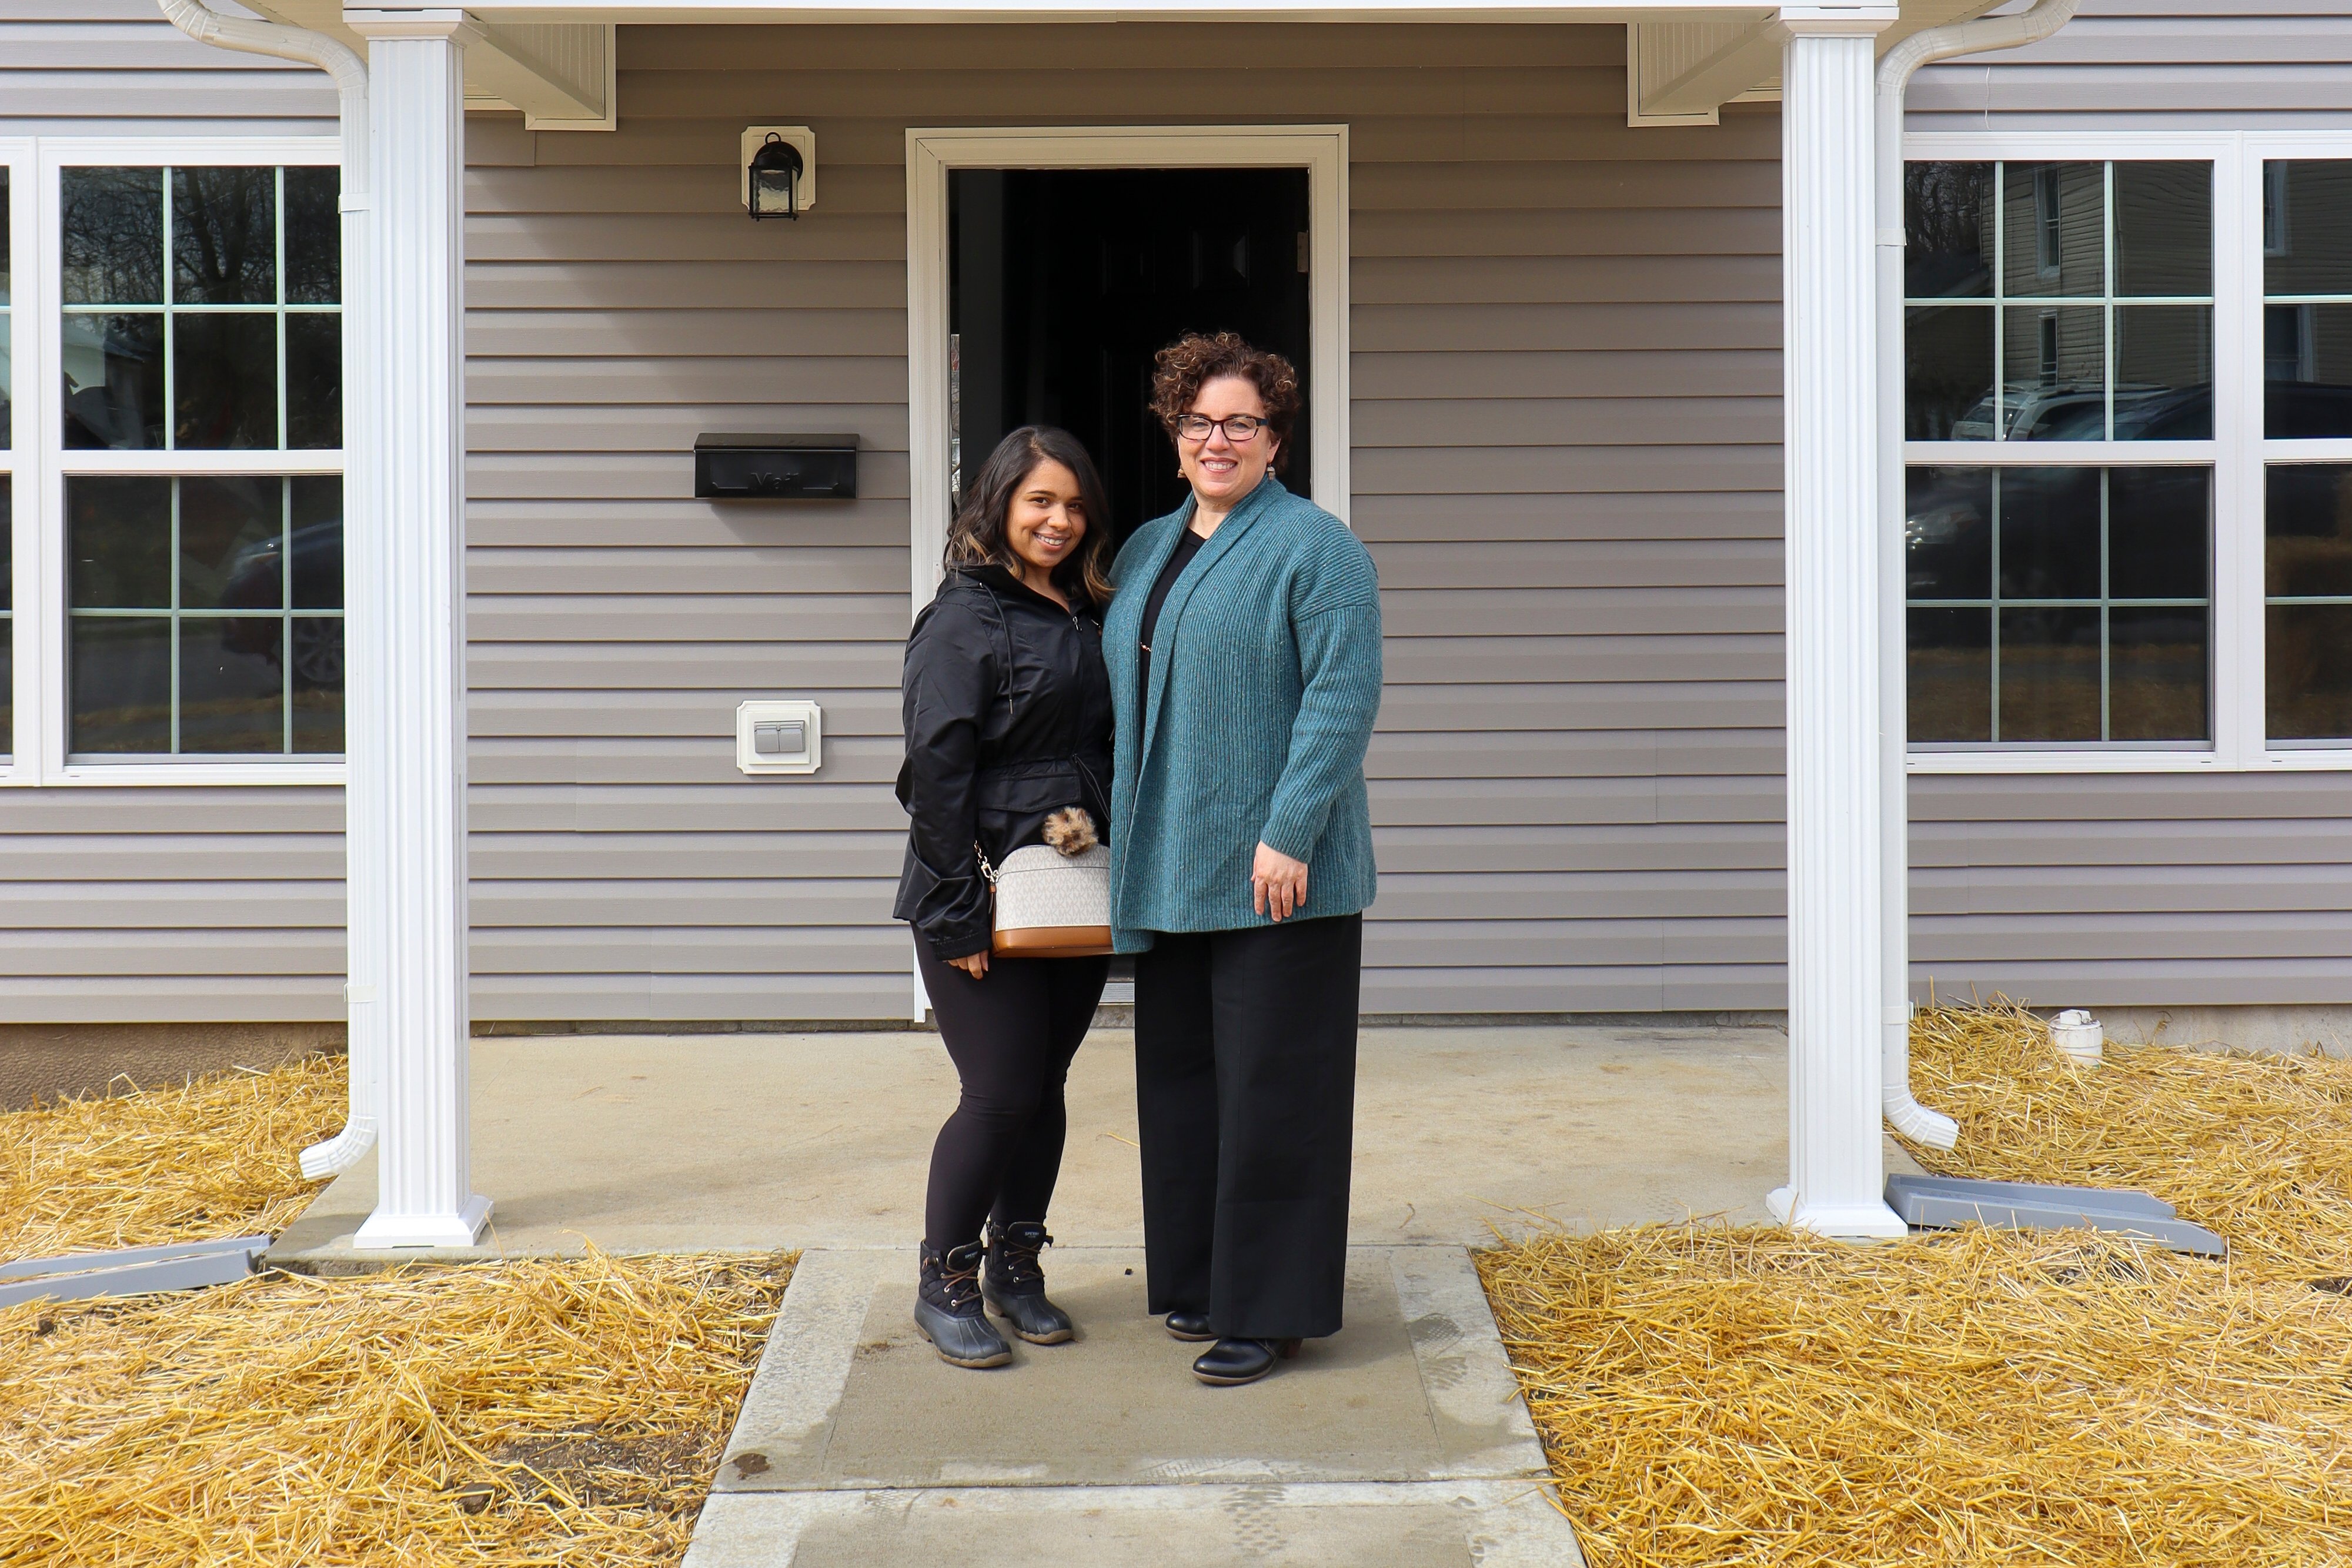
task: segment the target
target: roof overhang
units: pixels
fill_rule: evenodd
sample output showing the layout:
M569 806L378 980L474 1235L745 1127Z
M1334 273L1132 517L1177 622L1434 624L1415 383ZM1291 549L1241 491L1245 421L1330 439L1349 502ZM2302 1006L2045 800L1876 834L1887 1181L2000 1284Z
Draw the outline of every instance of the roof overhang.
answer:
M564 14L519 19L494 13L484 17L468 10L482 40L467 48L465 58L465 90L467 109L521 110L530 130L609 131L615 128L615 21L583 16L569 5ZM346 24L341 0L240 0L243 5L267 19L310 29L339 39L364 57L366 41ZM369 9L422 9L394 4Z
M1720 107L1727 102L1779 99L1781 48L1788 37L1776 8L1751 8L1744 17L1724 19L1650 18L1629 23L1627 37L1628 121L1633 126L1712 125L1718 122ZM1900 19L1876 37L1881 54L1903 38L1927 28L1975 17L1994 8L2000 0L1901 0Z

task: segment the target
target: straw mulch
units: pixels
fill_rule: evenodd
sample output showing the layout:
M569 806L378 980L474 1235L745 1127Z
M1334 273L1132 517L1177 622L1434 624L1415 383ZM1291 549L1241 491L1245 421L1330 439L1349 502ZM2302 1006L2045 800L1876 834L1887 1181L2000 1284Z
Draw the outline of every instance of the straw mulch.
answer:
M73 1310L30 1305L0 1311L0 1563L267 1565L271 1568L672 1564L680 1558L788 1276L788 1260L592 1257L435 1269L425 1267L340 1281L271 1274L220 1290Z
M89 1305L34 1303L0 1311L0 1563L245 1564L279 1568L676 1564L789 1278L790 1257L614 1259L593 1251L585 1259L403 1270L335 1281L271 1274L223 1289ZM328 1063L200 1082L189 1089L0 1114L0 1257L274 1228L308 1199L295 1155L340 1120L342 1079Z
M2294 1279L2352 1275L2352 1062L2319 1055L2259 1056L2107 1043L2102 1065L2082 1070L2064 1063L2039 1018L1999 999L1990 1007L1925 1009L1912 1029L1913 1085L1920 1100L1960 1122L1960 1142L1951 1152L1906 1145L1922 1166L1942 1175L2145 1189L2229 1239L2233 1276Z
M58 1102L0 1116L0 1260L243 1234L275 1233L299 1213L319 1185L302 1181L297 1162L300 1149L335 1133L343 1120L348 1082L344 1059L321 1055L265 1072L240 1071L194 1080L184 1087Z
M1924 1100L1960 1118L1960 1147L1936 1163L1958 1175L2146 1186L2232 1240L2233 1260L2219 1264L2075 1233L2033 1236L1971 1229L1872 1248L1707 1224L1542 1236L1482 1253L1479 1267L1593 1568L1823 1563L2323 1564L2352 1563L2352 1286L2345 1275L2352 1183L2352 1063L2110 1049L2107 1066L2084 1072L2063 1064L2031 1015L1999 1008L1929 1014L1915 1032L1915 1078Z

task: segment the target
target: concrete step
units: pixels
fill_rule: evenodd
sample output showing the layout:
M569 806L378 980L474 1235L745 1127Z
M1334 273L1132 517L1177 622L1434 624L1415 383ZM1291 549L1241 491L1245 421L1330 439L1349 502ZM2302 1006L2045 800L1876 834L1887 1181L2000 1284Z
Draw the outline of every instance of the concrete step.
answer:
M1230 1390L1200 1385L1187 1368L1202 1347L1174 1343L1145 1311L1140 1250L1116 1247L1057 1248L1046 1255L1052 1292L1080 1325L1070 1344L1017 1347L1011 1366L980 1373L945 1366L911 1327L914 1254L899 1250L815 1250L803 1255L698 1528L688 1568L788 1568L916 1562L949 1551L968 1561L1155 1564L1255 1563L1442 1564L1580 1563L1572 1531L1548 1498L1548 1469L1465 1249L1435 1245L1350 1249L1345 1327L1259 1384Z

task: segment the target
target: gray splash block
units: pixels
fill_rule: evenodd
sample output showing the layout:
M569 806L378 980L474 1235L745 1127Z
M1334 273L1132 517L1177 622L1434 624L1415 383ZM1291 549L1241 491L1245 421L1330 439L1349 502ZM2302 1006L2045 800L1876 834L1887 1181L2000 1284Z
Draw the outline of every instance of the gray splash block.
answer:
M1948 1228L1974 1223L2016 1230L2088 1228L2157 1243L2179 1252L2221 1258L2228 1255L2225 1240L2209 1228L2178 1218L2174 1207L2149 1194L2134 1190L2050 1186L1927 1176L1895 1175L1886 1179L1885 1201L1906 1224L1922 1228Z
M265 1235L123 1249L117 1253L91 1253L17 1261L0 1283L0 1308L41 1300L60 1301L171 1292L232 1283L250 1276L269 1240Z
M1014 1343L1014 1364L985 1373L946 1367L911 1327L914 1256L898 1250L804 1253L719 1471L715 1490L725 1493L991 1486L1079 1487L1232 1482L1294 1483L1543 1478L1547 1466L1466 1250L1458 1247L1351 1248L1345 1327L1262 1383L1239 1389L1208 1389L1188 1374L1198 1347L1173 1342L1145 1311L1141 1252L1129 1249L1057 1248L1046 1257L1054 1296L1078 1322L1076 1341L1044 1348Z
M0 1281L128 1267L226 1253L257 1256L266 1251L272 1240L267 1234L205 1239L19 1260L0 1264Z
M958 1488L713 1495L705 1505L683 1568L900 1568L918 1563L1023 1563L1093 1568L1584 1568L1573 1529L1552 1501L1548 1484L1521 1479L1438 1482Z

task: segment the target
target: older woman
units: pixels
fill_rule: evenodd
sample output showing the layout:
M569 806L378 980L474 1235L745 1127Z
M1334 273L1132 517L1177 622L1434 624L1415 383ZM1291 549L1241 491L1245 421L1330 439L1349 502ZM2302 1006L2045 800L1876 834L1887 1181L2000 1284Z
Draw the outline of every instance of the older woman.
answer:
M1301 401L1296 371L1286 361L1223 333L1184 338L1159 354L1152 406L1169 431L1192 496L1177 512L1142 527L1120 551L1103 641L1116 716L1112 918L1119 951L1136 953L1137 1068L1150 1308L1179 1340L1217 1342L1192 1364L1200 1380L1219 1386L1255 1382L1308 1339L1339 1330L1344 1283L1363 909L1375 896L1375 868L1362 765L1382 690L1378 582L1370 554L1341 522L1276 479Z

